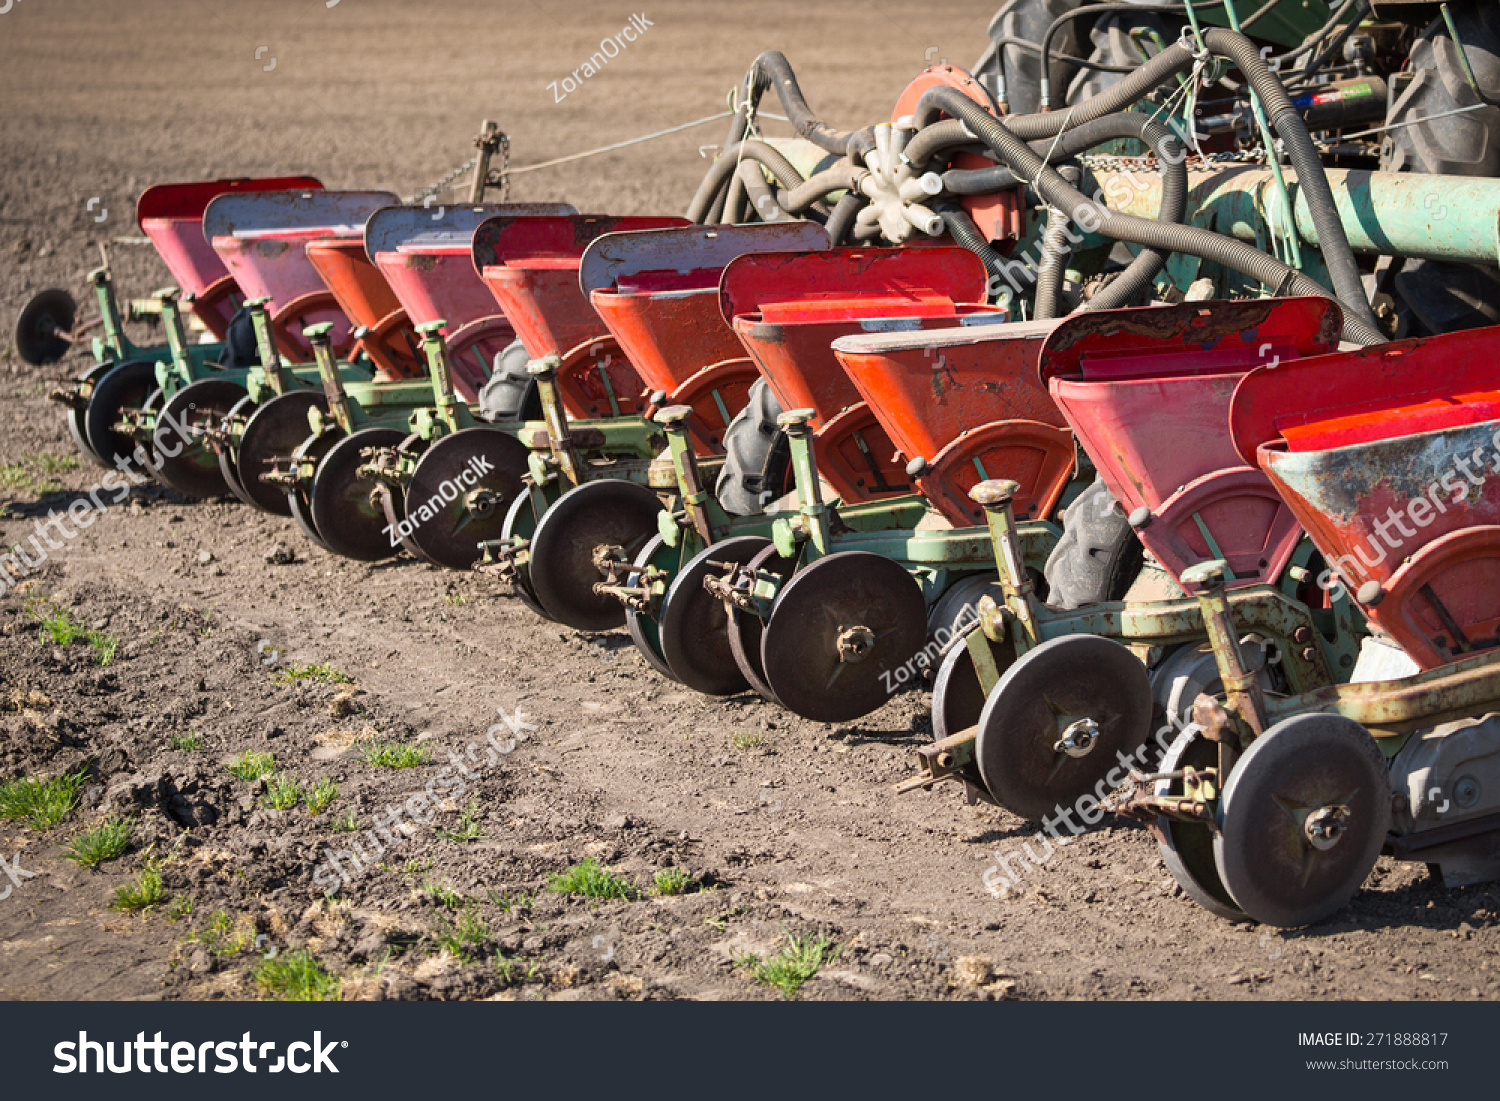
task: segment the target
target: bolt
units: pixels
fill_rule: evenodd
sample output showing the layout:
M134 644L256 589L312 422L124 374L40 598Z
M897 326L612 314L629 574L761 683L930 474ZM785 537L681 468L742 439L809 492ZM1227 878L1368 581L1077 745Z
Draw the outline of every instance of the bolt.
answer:
M1327 851L1335 846L1348 828L1349 808L1341 805L1329 805L1317 809L1310 814L1304 824L1304 834L1311 845L1320 851Z
M1070 757L1079 758L1086 756L1096 745L1098 736L1098 724L1089 717L1074 722L1065 729L1060 740L1053 745L1054 752L1064 753Z
M970 498L987 510L997 510L1003 508L1012 501L1019 491L1020 485L1015 481L1003 479L980 481L969 492Z
M863 661L870 655L875 639L874 632L866 626L857 626L841 630L837 642L837 648L841 662L856 663Z
M1471 776L1464 776L1454 784L1454 798L1460 807L1467 809L1472 808L1479 800L1481 792L1481 786L1478 780Z

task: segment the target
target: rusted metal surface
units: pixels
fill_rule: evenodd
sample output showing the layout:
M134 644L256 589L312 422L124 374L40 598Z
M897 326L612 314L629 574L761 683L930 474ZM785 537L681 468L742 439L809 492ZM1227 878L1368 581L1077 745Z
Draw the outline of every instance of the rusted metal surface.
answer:
M820 472L845 502L863 501L909 492L904 460L832 352L831 343L840 337L877 329L952 325L961 316L997 311L983 304L986 273L977 256L958 248L840 249L802 253L758 253L738 257L726 267L720 285L720 307L783 408L811 408L814 412L814 440Z
M1500 400L1500 326L1281 365L1249 375L1235 394L1230 420L1239 454L1253 454L1345 585L1371 617L1425 669L1500 645Z
M718 288L718 274L735 258L748 252L803 251L830 247L826 231L815 223L799 221L736 226L695 226L639 232L628 236L621 234L604 235L590 244L580 265L580 284L585 295L611 288L622 289L621 282L643 282L630 277L674 274L687 277L699 272L711 274L713 287Z
M532 359L552 353L563 354L586 342L605 336L607 331L579 286L578 271L584 252L593 241L604 234L686 226L688 221L679 217L623 217L593 214L579 214L563 217L517 217L505 214L487 219L473 233L471 261L514 326Z
M313 177L272 177L211 180L156 185L143 192L137 201L136 220L172 274L174 282L184 293L194 296L193 311L218 338L222 339L235 308L233 292L238 291L224 263L203 232L203 218L208 205L222 194L291 190L321 190L322 184Z
M1073 445L1062 414L1036 378L1036 359L1055 321L990 325L993 314L978 312L927 324L924 318L918 330L842 336L831 344L834 354L905 461L923 459L915 484L948 521L963 527L983 523L982 513L968 497L968 490L980 480L1004 477L1022 482L1016 511L1039 519L1051 511L1073 473Z
M1051 393L1144 544L1181 585L1184 571L1197 563L1221 558L1229 563L1231 587L1277 579L1302 535L1296 521L1265 477L1240 459L1227 427L1230 399L1241 377L1256 366L1318 355L1336 347L1341 319L1336 306L1321 299L1307 298L1184 305L1080 314L1063 321L1048 338L1039 363Z

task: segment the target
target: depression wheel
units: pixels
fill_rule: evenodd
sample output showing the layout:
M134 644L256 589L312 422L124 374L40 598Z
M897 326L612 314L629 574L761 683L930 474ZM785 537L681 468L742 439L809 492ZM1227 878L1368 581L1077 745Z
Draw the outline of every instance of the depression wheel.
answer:
M285 516L293 514L287 490L262 480L277 460L285 461L307 441L310 435L309 412L315 408L326 414L329 406L321 391L297 390L275 396L254 409L246 423L232 459L243 501L267 512Z
M1247 917L1230 896L1219 875L1214 856L1214 830L1208 823L1178 820L1159 815L1158 824L1166 840L1158 842L1160 854L1168 869L1188 897L1215 915L1233 921L1244 921ZM1201 769L1216 767L1218 763L1218 748L1197 729L1184 729L1174 740L1160 762L1159 772L1168 773L1188 768ZM1184 794L1181 780L1157 780L1154 794L1159 797Z
M97 465L105 467L110 466L94 450L88 440L86 419L87 403L81 407L75 408L71 406L67 409L66 420L70 436L81 454ZM80 383L92 389L116 365L112 362L97 364L77 376Z
M507 512L500 539L510 545L517 539L532 540L541 519L535 497L536 491L527 486L515 499ZM543 619L551 621L552 617L538 599L532 586L529 565L516 569L512 583L512 590L522 603ZM548 507L557 500L544 488L542 492Z
M140 410L157 387L155 363L147 360L135 360L121 363L105 373L97 382L83 415L84 430L90 449L107 466L116 468L121 461L134 462L135 443L113 429L126 410Z
M417 547L421 558L450 569L469 569L483 556L477 545L499 537L511 502L524 490L522 479L528 471L529 449L512 435L500 429L475 427L442 437L425 450L416 464L407 487L404 538Z
M662 607L658 628L663 656L678 681L702 693L717 696L732 695L750 687L735 661L728 635L728 616L723 602L704 589L704 578L725 573L724 564L744 565L761 553L771 542L760 536L738 536L706 547L685 564L672 580Z
M1220 832L1214 839L1215 863L1226 890L1247 916L1266 924L1284 927L1307 925L1332 915L1350 900L1373 868L1391 823L1391 788L1387 763L1376 742L1360 724L1338 715L1304 714L1281 721L1250 744L1224 785Z
M1018 660L1005 672L987 698L980 720L974 755L986 787L999 805L1030 821L1039 821L1073 804L1121 766L1116 753L1131 754L1144 743L1150 731L1152 700L1149 678L1143 663L1121 644L1102 637L1077 635L1047 641Z
M541 518L531 542L530 581L534 595L553 620L579 630L602 631L625 626L625 607L616 597L595 593L593 586L602 579L593 557L596 548L603 545L620 546L632 559L657 531L657 517L663 508L655 493L642 485L618 480L604 480L582 484L563 494Z
M858 550L831 554L799 570L779 594L764 629L761 646L764 675L776 699L787 709L809 719L828 722L852 721L884 705L915 668L913 660L926 643L926 609L920 586L904 567L889 559Z
M248 397L245 388L238 383L220 379L204 379L179 389L160 407L153 436L152 465L159 482L191 499L229 495L231 486L220 469L219 458L197 431L217 424L240 402Z
M662 654L657 619L626 608L626 628L635 646L650 666L663 676L671 680L677 679ZM627 575L627 584L637 583L640 571L651 566L664 570L675 571L681 562L679 549L667 545L660 533L648 541L632 562L632 569Z
M292 518L305 535L318 546L332 553L332 549L319 532L314 522L311 501L312 478L297 482L286 490L285 495ZM341 431L335 430L306 438L293 453L293 458L299 465L314 464L314 470L330 450L345 437Z
M406 434L393 428L371 427L348 435L333 445L319 462L313 479L310 501L313 524L326 546L335 553L355 560L376 561L395 557L399 551L399 540L394 537L383 511L373 499L374 481L358 473L365 460L360 454L365 448L398 446Z
M766 621L763 617L739 608L726 607L727 621L726 630L734 660L750 687L768 701L784 707L776 697L766 680L762 660L761 645ZM783 579L791 575L796 566L796 558L783 556L772 545L766 547L746 565L750 569L775 575Z

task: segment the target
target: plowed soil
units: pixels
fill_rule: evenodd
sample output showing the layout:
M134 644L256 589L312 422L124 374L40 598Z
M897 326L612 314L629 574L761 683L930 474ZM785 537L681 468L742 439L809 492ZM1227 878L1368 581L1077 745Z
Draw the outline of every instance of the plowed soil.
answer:
M18 874L0 884L0 996L13 999L261 997L255 976L269 955L309 950L353 998L775 998L738 960L777 953L789 937L827 937L831 957L799 993L804 999L1494 998L1498 889L1446 889L1421 866L1382 862L1355 901L1327 923L1287 934L1221 921L1180 895L1143 829L1110 819L1034 864L1017 888L996 899L980 877L1036 829L947 789L894 797L931 728L926 693L909 691L858 724L803 722L750 695L708 700L661 679L618 632L589 637L542 623L491 577L443 572L405 559L372 567L328 556L284 522L228 501L193 502L143 487L49 555L45 567L0 598L0 779L87 770L77 807L47 831L0 819L0 853ZM764 3L749 7L673 2L636 10L651 24L629 48L559 102L553 90L633 14L613 4L280 0L17 1L0 19L0 314L8 321L37 289L81 286L102 241L134 235L133 196L158 180L308 172L334 187L386 187L408 196L467 158L482 117L510 133L518 167L712 115L761 49L784 50L814 107L838 127L879 120L924 63L977 57L989 12L985 4ZM6 341L0 366L0 544L29 540L35 522L81 498L103 472L76 456L49 387L85 365L83 352L42 370L24 365ZM723 139L723 122L514 179L513 198L569 200L585 211L681 212L707 164L698 149ZM93 872L65 858L77 833L119 815L136 824L131 850ZM546 890L551 877L590 857L642 891L630 900L595 900ZM427 790L454 753L472 775L441 790L431 823L370 835L375 819ZM112 265L123 296L145 296L170 278L150 248L117 244ZM110 909L114 893L150 867L163 879L159 902L138 914ZM304 794L326 780L339 790L327 810L271 809L272 791L294 781ZM416 744L430 761L399 770L367 763L371 746ZM61 645L37 622L59 608L101 640ZM243 781L225 764L248 751L274 755L271 776ZM657 873L685 869L686 893L654 894ZM284 679L289 670L315 665L352 683ZM278 542L296 550L288 565L265 558Z

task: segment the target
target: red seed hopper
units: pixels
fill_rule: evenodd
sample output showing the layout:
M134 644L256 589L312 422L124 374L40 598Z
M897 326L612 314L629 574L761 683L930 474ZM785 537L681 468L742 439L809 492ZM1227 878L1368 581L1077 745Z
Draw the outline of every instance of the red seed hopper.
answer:
M700 226L607 234L589 244L580 266L580 286L647 386L666 395L665 404L692 406L694 437L710 450L722 450L723 433L731 419L747 403L749 387L760 376L719 307L719 284L724 268L736 257L751 252L827 249L827 231L808 221L737 226Z
M830 347L837 338L863 333L892 333L951 326L981 315L1003 322L1006 312L983 303L987 272L978 257L962 248L936 247L900 249L835 249L801 253L753 253L735 259L725 268L720 287L721 308L784 410L807 408L814 410L814 445L819 471L845 502L860 502L910 492L905 466L893 442Z
M1500 327L1488 327L1264 367L1249 374L1234 392L1229 423L1239 456L1260 466L1369 618L1426 670L1500 645L1500 377Z
M956 527L983 525L984 513L968 495L979 481L994 478L1014 479L1021 488L1013 503L1017 518L1043 518L1050 514L1073 474L1074 446L1065 420L1037 378L1036 365L1043 343L1057 321L1002 324L1003 316L980 311L961 318L957 326L914 331L846 336L834 342L833 351L904 459L910 460L919 492Z
M362 237L319 238L306 245L306 253L343 312L356 327L357 345L377 366L376 381L390 381L422 377L425 367L419 341L407 314L382 274L369 258Z
M485 204L442 207L391 206L373 213L365 227L364 241L368 255L384 276L415 327L444 319L445 345L457 392L468 402L474 402L489 375L494 358L515 340L515 331L472 266L471 255L473 232L483 221L498 214L549 215L573 213L573 207L559 203Z
M218 254L204 237L203 216L210 202L222 194L296 189L317 191L323 185L311 176L227 179L153 185L138 198L136 214L139 226L151 241L184 296L191 296L191 309L216 338L222 341L243 294Z
M311 358L311 343L302 335L308 325L333 323L332 342L337 355L347 356L353 344L352 325L306 254L305 247L312 240L329 237L359 238L368 215L396 200L389 192L373 191L286 190L282 191L222 195L210 202L204 214L203 233L248 297L269 297L278 347L288 358L302 363Z
M1042 378L1143 543L1178 583L1187 567L1211 559L1224 559L1233 573L1232 587L1274 581L1285 568L1302 533L1295 517L1260 470L1243 462L1226 428L1231 397L1240 379L1257 366L1315 356L1337 348L1342 318L1336 304L1319 297L1203 303L1079 314L1065 319L1047 339L1040 362Z
M579 214L569 216L519 218L507 215L489 218L476 229L472 243L471 261L533 359L555 354L563 361L556 377L563 404L570 416L584 419L641 412L648 389L583 293L579 283L579 267L586 247L603 234L685 226L690 223L680 217L625 217Z

